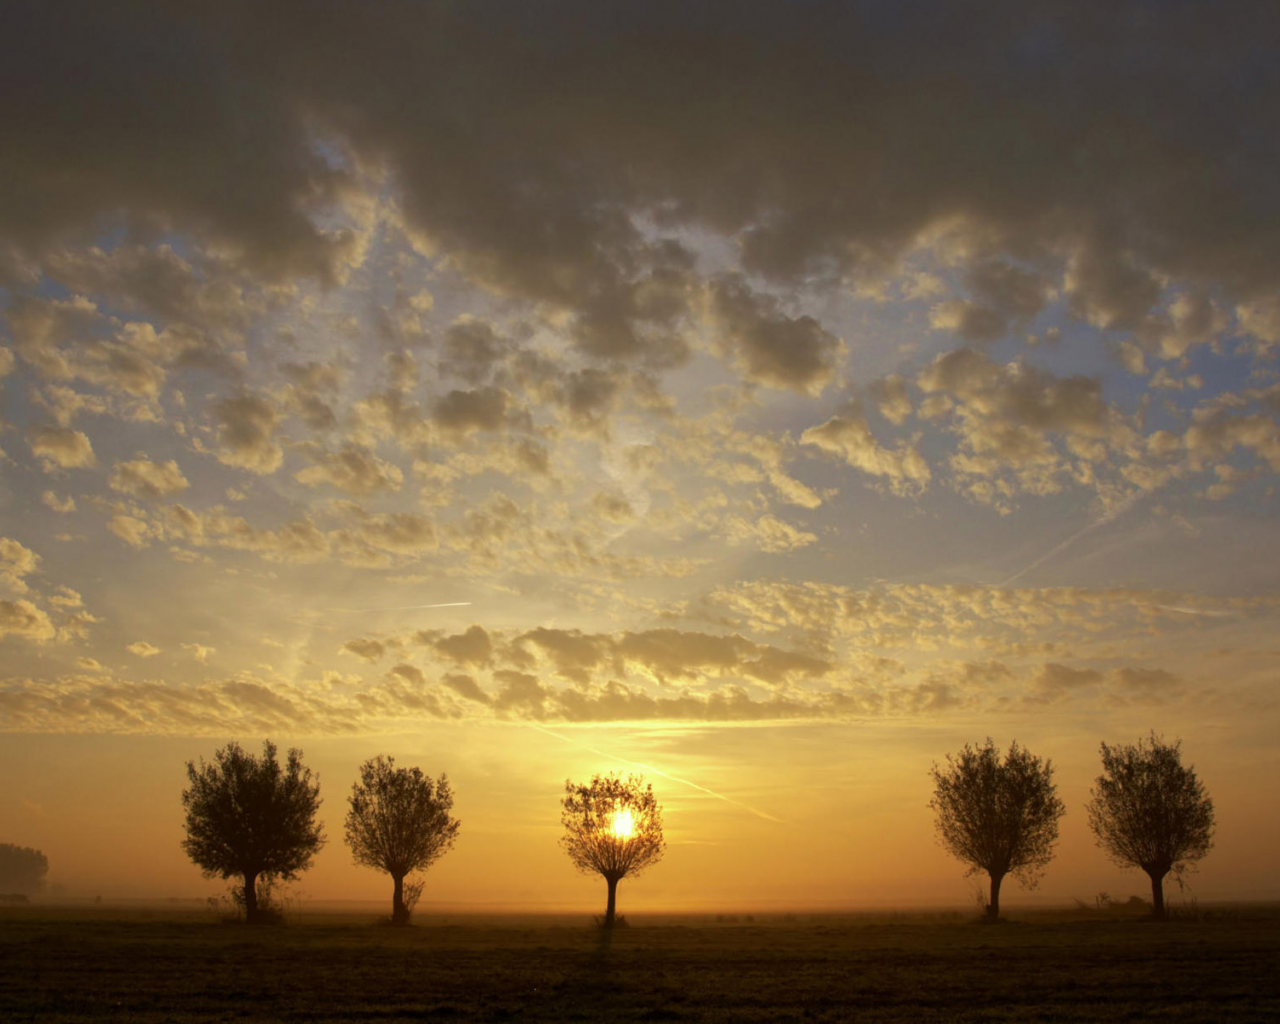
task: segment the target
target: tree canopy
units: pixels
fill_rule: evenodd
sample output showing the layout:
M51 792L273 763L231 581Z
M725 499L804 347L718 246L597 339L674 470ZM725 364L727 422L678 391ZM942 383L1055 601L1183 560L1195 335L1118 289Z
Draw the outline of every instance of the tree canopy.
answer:
M1004 877L1010 873L1031 889L1050 860L1058 832L1058 822L1066 808L1056 794L1051 761L1043 761L1013 741L1002 762L990 737L981 748L968 744L956 755L948 755L945 768L935 764L930 772L936 788L930 806L936 811L936 827L940 843L974 872L986 871L991 879L987 916L993 920L999 917L999 890Z
M586 873L600 873L608 884L608 896L604 925L611 929L615 920L617 883L623 878L637 875L660 860L665 849L660 808L650 785L638 774L624 778L615 774L597 775L587 784L576 784L567 779L562 804L562 823L565 829L561 844L577 868Z
M320 803L318 778L301 763L302 751L291 748L284 768L277 761L275 745L267 740L261 758L250 755L234 741L215 753L213 763L187 763L189 786L183 793L186 835L181 846L208 877L242 877L245 912L250 921L260 917L256 884L258 877L293 879L310 865L312 858L326 840L315 817Z
M48 859L42 851L28 847L22 847L12 844L0 844L0 892L6 893L30 895L39 891L43 886L48 869Z
M1096 780L1087 809L1089 823L1098 843L1119 865L1141 868L1151 878L1154 914L1164 917L1163 878L1172 871L1178 877L1211 850L1215 815L1212 801L1192 767L1181 765L1181 742L1166 743L1153 731L1148 739L1129 745L1100 744L1103 772Z
M379 756L362 764L358 781L353 784L345 826L346 839L356 863L388 872L393 880L393 923L406 925L421 886L412 886L407 900L403 880L413 872L425 869L453 846L461 823L450 816L454 796L444 773L434 782L418 768L396 767L392 757Z

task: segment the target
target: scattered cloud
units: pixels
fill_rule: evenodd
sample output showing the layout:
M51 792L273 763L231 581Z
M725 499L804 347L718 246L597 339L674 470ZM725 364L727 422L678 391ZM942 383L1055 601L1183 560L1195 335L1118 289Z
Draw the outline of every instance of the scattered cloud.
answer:
M28 431L29 443L32 454L40 459L47 472L53 472L59 469L74 469L92 467L97 461L88 435L80 431L54 427L33 427Z
M157 464L144 455L130 461L115 463L108 485L114 490L131 496L155 499L167 497L185 490L191 485L173 459Z

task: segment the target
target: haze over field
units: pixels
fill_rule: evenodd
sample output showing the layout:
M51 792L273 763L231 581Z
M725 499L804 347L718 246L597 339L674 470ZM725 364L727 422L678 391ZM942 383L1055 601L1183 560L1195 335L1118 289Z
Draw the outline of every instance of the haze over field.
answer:
M451 779L461 831L455 848L429 872L423 905L599 907L602 886L577 874L556 844L564 780L603 771L646 772L665 810L666 859L620 892L622 910L968 902L973 885L934 840L928 767L968 741L1015 739L1054 764L1067 815L1039 899L1144 893L1145 876L1116 870L1095 847L1083 814L1100 743L1177 736L1217 805L1217 844L1190 881L1197 898L1280 898L1273 853L1280 844L1280 568L1275 489L1280 467L1280 75L1275 4L763 3L58 3L7 3L0 71L0 840L45 851L52 881L80 894L200 896L218 890L181 853L183 765L225 744L299 746L320 776L329 844L299 886L312 897L385 899L386 876L352 866L340 824L359 763L380 753Z

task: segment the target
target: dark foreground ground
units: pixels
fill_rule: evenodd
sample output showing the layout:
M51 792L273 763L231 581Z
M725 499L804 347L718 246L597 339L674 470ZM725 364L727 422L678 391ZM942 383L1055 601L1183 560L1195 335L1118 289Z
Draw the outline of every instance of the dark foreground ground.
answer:
M360 918L300 914L286 925L251 928L193 914L31 909L0 909L0 1021L396 1021L400 1020L619 1021L1123 1021L1280 1021L1280 910L1230 907L1160 924L1137 918L1041 914L990 927L954 917L807 917L750 922L703 918L638 920L603 948L598 932L580 919L426 919L403 931Z

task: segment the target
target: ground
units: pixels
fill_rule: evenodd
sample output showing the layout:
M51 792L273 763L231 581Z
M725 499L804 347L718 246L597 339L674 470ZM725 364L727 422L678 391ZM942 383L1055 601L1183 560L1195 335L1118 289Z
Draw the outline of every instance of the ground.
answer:
M1138 916L1086 912L1032 913L995 926L976 923L968 914L637 918L606 946L588 919L577 918L482 918L421 915L409 929L391 929L368 916L295 913L282 925L249 927L191 911L48 908L0 908L0 1019L7 1021L392 1021L405 1020L618 1021L1117 1021L1153 1018L1165 1021L1272 1021L1280 1019L1280 907L1220 907L1160 924Z

